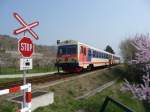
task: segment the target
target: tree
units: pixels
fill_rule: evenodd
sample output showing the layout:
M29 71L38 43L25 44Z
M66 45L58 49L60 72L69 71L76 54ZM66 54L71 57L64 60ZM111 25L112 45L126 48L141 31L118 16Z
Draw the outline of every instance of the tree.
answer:
M135 56L136 49L135 48L132 43L133 43L133 39L129 38L128 38L124 40L123 40L120 45L119 47L120 47L122 57L123 57L125 63L130 62L128 61L134 60Z
M144 72L144 73L142 78L143 82L139 84L130 84L126 79L124 85L122 89L127 91L131 91L131 92L134 96L140 100L143 100L149 103L150 105L150 76L149 78L150 72L149 74L150 68L150 40L149 35L136 35L132 44L136 49L135 58L136 64L138 64L143 65L142 69ZM141 69L140 67L139 69Z
M107 45L105 51L109 52L110 53L115 54L115 53L111 46Z

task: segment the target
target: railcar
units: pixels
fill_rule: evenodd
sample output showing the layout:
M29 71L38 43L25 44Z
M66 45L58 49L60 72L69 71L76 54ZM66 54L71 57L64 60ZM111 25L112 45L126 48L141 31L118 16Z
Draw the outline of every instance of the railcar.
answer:
M112 65L121 63L120 62L120 57L116 55L109 53L103 50L98 49L83 43L79 42L80 41L71 40L68 40L60 42L58 44L57 56L56 63L55 65L59 68L62 68L63 71L72 72L79 72L85 69L90 70L95 67L104 66Z

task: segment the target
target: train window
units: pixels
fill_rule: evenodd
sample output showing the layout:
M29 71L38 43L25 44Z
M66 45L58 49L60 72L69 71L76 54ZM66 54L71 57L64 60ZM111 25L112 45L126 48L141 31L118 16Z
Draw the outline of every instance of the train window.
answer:
M62 46L59 46L58 49L58 55L61 55L66 54L66 48Z
M95 51L93 49L93 57L95 57Z
M98 59L100 56L100 54L99 56L100 52L98 52Z
M103 53L101 53L101 58L103 58Z
M94 52L95 55L95 59L96 57L96 50L95 53Z
M101 58L101 51L99 54L99 58Z
M99 58L99 52L97 52L97 58Z
M95 57L95 51L93 51L93 57Z
M107 54L105 54L105 59L107 59Z
M88 56L91 56L91 49L89 49L88 52Z
M97 57L97 51L95 51L95 57Z
M64 46L59 46L58 49L58 55L62 55L71 54L76 54L77 52L77 45L66 45Z
M107 59L107 54L105 54L105 59Z
M109 55L107 53L107 59L109 59Z
M91 51L91 55L92 57L92 52L94 51L90 50Z
M95 57L98 58L98 53L99 52L95 51Z
M67 54L76 54L77 52L77 46L69 46L67 49Z
M101 58L101 51L99 54L99 58Z
M102 58L102 53L100 53L100 58Z
M96 52L96 59L97 57L97 50Z

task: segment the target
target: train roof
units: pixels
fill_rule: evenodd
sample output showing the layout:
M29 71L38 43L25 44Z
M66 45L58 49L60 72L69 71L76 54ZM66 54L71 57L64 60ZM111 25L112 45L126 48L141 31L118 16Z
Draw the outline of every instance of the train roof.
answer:
M74 40L64 40L66 41L62 41L57 45L60 46L64 45L77 44L81 44L85 46L87 46L92 49L105 53L111 55L118 57L121 57L116 55L105 51L91 46L87 44Z

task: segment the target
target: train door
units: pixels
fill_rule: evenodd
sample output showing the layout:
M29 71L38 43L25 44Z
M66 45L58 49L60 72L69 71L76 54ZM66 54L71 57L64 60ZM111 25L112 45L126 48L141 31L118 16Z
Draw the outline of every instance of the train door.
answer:
M84 66L86 61L87 61L87 48L84 46L80 46L80 57L79 55L80 59L79 57L81 64L82 62L83 67Z
M83 49L83 60L85 64L87 61L87 48L85 47L83 47L84 51Z
M82 64L83 62L83 46L80 46L80 52L79 59Z

